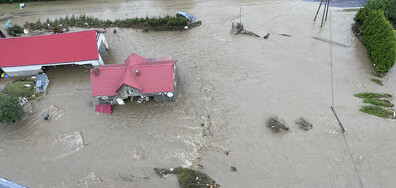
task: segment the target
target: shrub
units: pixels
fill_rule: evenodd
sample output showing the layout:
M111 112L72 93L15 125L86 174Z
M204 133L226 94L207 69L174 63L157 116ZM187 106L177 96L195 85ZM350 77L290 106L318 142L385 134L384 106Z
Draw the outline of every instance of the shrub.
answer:
M392 25L386 19L383 12L380 10L371 10L368 15L364 20L362 27L360 28L362 33L362 40L367 48L369 57L372 61L375 67L377 72L385 73L392 68L395 63L396 57L396 37L393 30Z
M367 106L362 106L360 109L360 111L368 114L373 115L384 118L387 118L393 115L393 112L390 110L382 108L378 106L366 105Z
M311 129L313 128L313 124L303 118L299 118L296 122L296 124L300 126L300 128L306 131Z
M364 22L365 19L368 15L371 10L381 10L384 12L384 16L392 23L396 23L396 0L368 0L364 7L360 9L359 10L355 16L354 20L358 22Z
M23 106L22 106L18 103L20 102L18 97L12 96L7 96L5 97L0 97L0 122L5 123L15 122L16 121L22 119L22 118L24 114Z
M384 93L376 93L368 92L364 92L362 93L358 93L354 95L355 97L362 98L388 98L392 97L392 95Z
M285 121L280 119L276 116L271 116L267 121L267 127L273 130L273 132L278 133L285 131L289 131L290 130L288 126L286 125Z
M381 86L383 86L383 82L381 80L374 78L373 78L370 80Z
M16 24L12 26L13 27L7 28L7 30L8 34L13 36L17 36L23 33L24 33L24 29L20 26Z
M363 100L363 103L367 103L379 106L387 107L391 107L395 106L388 100L375 98L367 98Z

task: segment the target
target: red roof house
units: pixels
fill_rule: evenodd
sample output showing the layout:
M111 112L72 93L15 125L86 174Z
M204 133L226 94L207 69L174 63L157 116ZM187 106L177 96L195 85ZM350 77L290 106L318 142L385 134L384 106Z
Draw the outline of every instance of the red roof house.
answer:
M174 100L173 94L175 91L176 83L175 72L175 64L177 61L170 58L147 59L138 55L133 53L125 60L123 64L117 64L100 66L90 71L91 83L91 95L107 101L108 103L117 104L116 99L120 98L124 99L130 97L140 96L142 98L149 97L153 97L158 101L167 101L169 99ZM157 100L158 97L163 98Z
M49 66L69 64L81 64L103 65L103 62L98 52L101 43L103 42L108 49L108 46L102 33L92 30L84 31L68 33L46 35L26 37L21 37L0 39L0 67L10 76L32 75L41 72L41 68L44 66Z

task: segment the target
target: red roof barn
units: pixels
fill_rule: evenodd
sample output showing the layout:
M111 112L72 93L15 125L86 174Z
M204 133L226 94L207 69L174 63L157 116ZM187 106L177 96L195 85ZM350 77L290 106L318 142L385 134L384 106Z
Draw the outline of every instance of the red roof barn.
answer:
M98 49L103 41L107 49L108 45L104 37L103 33L92 30L84 31L68 33L36 36L11 38L0 39L0 66L7 75L12 76L21 76L38 74L43 66L49 66L71 64L81 64L103 65L103 61L98 53Z

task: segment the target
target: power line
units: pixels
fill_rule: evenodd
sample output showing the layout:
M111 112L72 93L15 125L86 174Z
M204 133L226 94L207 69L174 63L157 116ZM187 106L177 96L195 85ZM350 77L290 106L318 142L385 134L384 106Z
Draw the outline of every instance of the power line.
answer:
M333 69L333 52L332 48L333 48L332 42L332 38L331 19L331 12L328 14L329 18L329 26L330 44L330 56L331 74L331 86L332 104L331 109L333 112L342 130L342 134L344 139L344 142L348 151L356 173L358 177L359 181L361 187L364 188L360 175L354 160L352 154L351 150L348 144L345 134L345 130L341 122L338 117L334 108L335 102L334 98L334 94Z

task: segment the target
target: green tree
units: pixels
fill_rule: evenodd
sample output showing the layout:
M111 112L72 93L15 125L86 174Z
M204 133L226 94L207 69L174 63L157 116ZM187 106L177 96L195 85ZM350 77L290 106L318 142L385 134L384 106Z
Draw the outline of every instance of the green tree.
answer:
M19 98L18 98L14 96L8 96L4 97L0 97L0 122L5 123L15 122L16 121L22 119L22 118L24 114L23 106L19 104Z
M371 10L365 19L361 28L360 29L362 33L362 40L367 48L369 58L371 59L375 67L377 72L381 73L385 73L392 68L395 63L396 57L396 37L393 30L391 25L384 15L383 11L379 10Z

